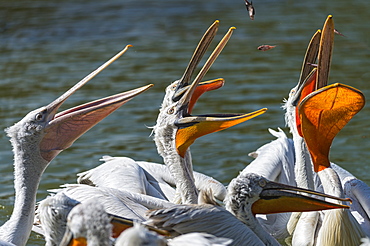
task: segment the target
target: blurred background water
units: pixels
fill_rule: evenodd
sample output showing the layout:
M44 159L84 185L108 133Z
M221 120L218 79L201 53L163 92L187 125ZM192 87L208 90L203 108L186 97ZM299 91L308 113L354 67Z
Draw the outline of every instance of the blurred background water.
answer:
M128 156L138 160L162 162L156 151L149 127L154 125L165 87L170 83L181 76L199 39L214 20L220 20L220 28L216 40L220 39L230 26L237 27L229 43L204 79L223 77L227 82L222 89L203 95L194 109L193 114L215 113L248 112L264 107L269 109L264 115L233 128L198 139L192 146L194 169L212 176L226 184L253 160L247 154L274 139L266 129L282 127L288 135L281 106L282 101L297 82L305 49L313 33L322 26L328 14L333 14L336 28L347 37L336 35L330 82L342 82L362 90L366 98L370 98L369 70L370 64L370 1L360 0L297 1L291 0L253 0L256 11L255 21L250 20L243 1L164 0L150 1L127 1L112 0L19 1L1 0L0 8L0 128L4 129L18 121L29 111L49 103L90 72L107 60L127 44L135 45L126 54L85 86L65 103L64 109L95 99L142 86L151 83L156 84L153 88L126 104L83 136L54 160L43 175L37 197L38 201L45 198L49 190L65 183L75 183L76 173L98 166L101 155ZM331 160L341 165L370 185L370 132L369 105L365 107L341 132L334 141L331 151ZM8 138L3 132L0 136L0 223L4 222L12 212L14 199L13 178L13 156ZM44 245L43 239L33 233L27 245ZM264 52L256 49L261 44L277 45L274 49Z

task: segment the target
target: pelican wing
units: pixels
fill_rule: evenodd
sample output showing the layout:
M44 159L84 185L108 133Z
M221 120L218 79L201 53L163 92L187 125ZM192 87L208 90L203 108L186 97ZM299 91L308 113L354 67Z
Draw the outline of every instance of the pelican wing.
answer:
M89 199L94 198L103 205L106 211L111 214L126 218L140 221L144 221L146 219L145 214L149 209L153 209L164 208L174 205L166 201L145 195L122 190L104 187L93 187L88 185L78 184L75 185L63 185L67 188L61 190L67 195L67 196L71 198L80 202L83 202Z
M77 174L78 177L77 182L80 184L86 184L94 186L104 187L111 188L133 192L133 193L146 194L147 182L145 174L143 170L134 160L130 158L124 157L115 158L115 157L104 156L101 160L106 162L94 168L89 170L82 173Z
M233 241L231 245L264 245L260 239L244 224L235 217L229 212L221 207L205 204L201 205L177 205L167 209L156 210L148 212L149 221L146 223L162 228L175 231L177 233L182 234L194 232L204 232L219 237L232 239Z
M176 183L169 170L167 166L160 164L153 163L149 162L140 161L136 162L148 173L148 180L154 185L155 182L159 182L162 188L164 183L173 187L177 184ZM222 201L225 197L227 191L224 185L215 179L207 175L197 172L193 172L194 176L195 184L198 190L205 191L210 189L215 198ZM153 181L150 177L154 178Z
M278 132L271 129L269 129L270 133L278 139L264 145L255 151L252 155L257 156L255 160L250 163L242 172L241 175L248 173L255 173L260 175L272 181L291 185L295 186L294 175L294 167L295 161L293 144L291 139L288 139L284 132L280 128Z

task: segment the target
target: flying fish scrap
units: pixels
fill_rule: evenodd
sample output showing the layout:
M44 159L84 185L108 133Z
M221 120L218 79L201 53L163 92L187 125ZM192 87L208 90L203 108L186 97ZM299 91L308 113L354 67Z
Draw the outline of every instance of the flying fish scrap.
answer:
M335 33L341 36L346 37L346 36L341 33L336 29L334 29L334 33Z
M257 49L262 51L266 51L274 48L277 46L266 45L262 45L257 48Z
M247 1L249 0L244 0L245 2L246 7L249 14L250 19L253 20L254 20L255 10L253 6L252 1L250 2Z

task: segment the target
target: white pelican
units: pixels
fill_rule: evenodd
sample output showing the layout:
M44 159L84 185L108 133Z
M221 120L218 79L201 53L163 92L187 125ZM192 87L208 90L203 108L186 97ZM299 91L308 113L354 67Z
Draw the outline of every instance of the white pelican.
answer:
M299 115L301 122L301 129L314 166L314 170L320 178L324 191L329 194L337 196L344 197L342 185L338 175L331 167L329 159L329 150L333 140L337 134L357 112L361 110L365 102L363 94L357 89L341 84L337 83L332 85L326 86L309 94L299 103L298 108ZM317 245L359 245L361 238L365 237L365 233L360 226L349 210L339 210L335 211L329 211L324 213L325 216L317 238ZM327 20L327 26L334 36L334 24L330 15ZM329 67L325 73L320 76L319 68L318 73L317 80L327 80Z
M334 24L331 16L329 16L325 22L320 41L319 54L317 68L312 69L311 74L307 76L306 82L302 84L301 88L295 93L295 98L296 104L304 98L313 91L327 85L331 59L334 35ZM343 187L345 190L342 195L350 198L353 202L350 209L353 214L348 216L353 223L353 215L361 225L363 232L370 234L370 222L366 213L366 204L364 207L363 205L370 202L366 194L370 194L370 188L365 184L359 180L342 168L332 163L331 165L338 175ZM319 233L324 234L320 231L326 231L319 228L322 220L322 219L317 212L303 213L301 219L295 219L299 223L293 226L296 226L296 231L294 232L292 241L293 245L313 245L317 239ZM299 136L303 136L302 132L297 108L294 108L293 117L293 122L299 124L293 124L293 129L295 125L297 138L303 140ZM306 162L305 165L301 165L301 167L310 167L307 169L311 169L311 164ZM306 180L310 179L304 179L296 173L296 179ZM355 189L355 184L363 188L359 193L359 189ZM302 153L306 151L307 147L304 145L300 145L303 146ZM358 242L361 233L358 234L356 241L351 242ZM352 237L356 238L356 233L348 232L355 236ZM346 238L345 233L337 233L342 235ZM316 190L318 188L317 184L321 183L316 181ZM333 241L329 236L326 240ZM332 213L340 213L338 210ZM357 224L355 223L354 227L357 228ZM335 115L335 110L331 112ZM313 175L317 179L317 174ZM352 186L354 191L352 194ZM338 241L343 240L339 238ZM327 212L330 214L333 212ZM327 222L329 219L325 219ZM348 224L350 223L344 222L342 222ZM333 194L338 195L338 193Z
M253 172L254 169L258 173L274 180L278 177L280 182L286 183L295 181L298 187L313 189L321 191L320 182L317 176L313 171L310 157L301 132L301 125L296 105L307 95L313 91L327 85L328 76L331 60L333 45L333 26L332 17L329 16L323 27L323 31L319 30L314 34L308 46L302 66L300 78L298 84L290 92L288 100L284 103L286 123L288 125L293 136L293 142L287 140L285 134L279 132L279 139L260 148L257 152L257 159L250 164L243 172ZM278 238L284 238L286 235L286 228L291 233L297 228L293 235L292 242L293 245L314 245L319 224L320 217L319 212L309 212L307 213L293 213L287 227L284 221L284 214L280 215L268 216L262 223L265 228ZM347 172L336 165L332 165L343 174ZM311 65L316 63L316 59L318 59L317 68ZM293 153L295 161L291 162ZM292 168L294 168L294 175L292 173ZM355 197L351 197L355 202ZM290 150L294 147L294 151ZM295 180L291 179L294 176Z
M193 95L200 81L207 72L219 54L225 46L235 28L231 28L220 42L202 68L191 85L189 86L191 76L196 66L199 62L208 46L215 35L218 27L218 21L215 21L204 35L199 44L184 74L181 79L172 83L166 90L166 94L164 99L158 116L156 125L153 127L154 137L158 152L163 158L165 163L168 167L176 182L176 192L175 203L197 203L198 192L194 182L193 171L189 147L198 137L230 127L264 113L267 109L262 109L252 113L248 114L207 115L195 116L190 115L192 107L195 103Z
M30 234L34 217L34 210L37 190L41 176L48 165L61 151L72 145L75 140L105 117L129 100L152 86L150 85L85 104L62 112L57 114L57 111L64 101L87 82L111 63L125 52L129 46L127 47L111 59L78 83L69 90L48 105L35 110L29 113L20 121L6 130L7 133L13 146L14 158L14 171L15 201L13 213L10 218L4 225L0 227L0 239L18 246L25 245Z
M306 211L327 209L344 207L348 209L348 206L326 202L322 200L300 194L303 192L323 197L327 195L308 190L269 181L263 177L256 174L248 173L232 180L228 187L228 193L224 202L227 210L221 207L208 204L198 205L179 205L166 209L156 210L148 212L149 219L147 223L169 231L172 230L177 233L202 232L208 233L220 237L229 238L233 240L232 245L279 245L277 241L266 231L264 230L255 218L255 214L261 213L266 214L293 211ZM330 198L339 199L331 196Z

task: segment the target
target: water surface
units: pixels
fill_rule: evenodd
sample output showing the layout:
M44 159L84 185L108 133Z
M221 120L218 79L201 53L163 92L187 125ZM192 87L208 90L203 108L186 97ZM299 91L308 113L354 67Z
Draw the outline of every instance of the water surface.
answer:
M336 36L330 82L342 82L362 90L366 98L370 98L369 71L370 63L369 0L352 0L350 6L346 0L313 1L271 0L254 2L256 13L254 22L249 19L243 1L203 1L199 0L185 1L120 1L116 0L100 1L6 1L0 1L0 128L3 129L15 123L31 110L47 104L116 53L127 44L135 45L126 54L65 102L65 108L151 83L156 84L153 88L126 104L83 136L69 149L60 154L44 172L37 197L39 201L47 196L47 191L65 183L75 183L76 173L98 166L101 155L128 156L138 160L161 162L150 134L150 126L154 125L165 87L174 80L180 78L200 37L214 20L220 20L220 28L216 40L220 39L230 26L236 27L233 37L208 74L205 79L223 77L227 81L223 89L203 95L194 109L194 114L215 113L248 112L264 107L269 109L267 113L255 119L227 130L206 136L196 141L192 148L195 169L212 176L226 184L253 159L246 154L275 138L268 133L267 128L282 128L289 134L285 126L281 103L298 80L300 67L307 44L313 33L322 26L327 15L333 14L336 28L347 37ZM365 108L344 128L334 141L331 152L331 160L342 165L358 177L370 184L369 106ZM12 155L10 143L4 132L0 138L0 171L2 175L0 194L0 219L2 224L11 213L14 200ZM44 245L43 239L33 234L28 245ZM275 49L263 52L256 49L261 44L277 45Z

